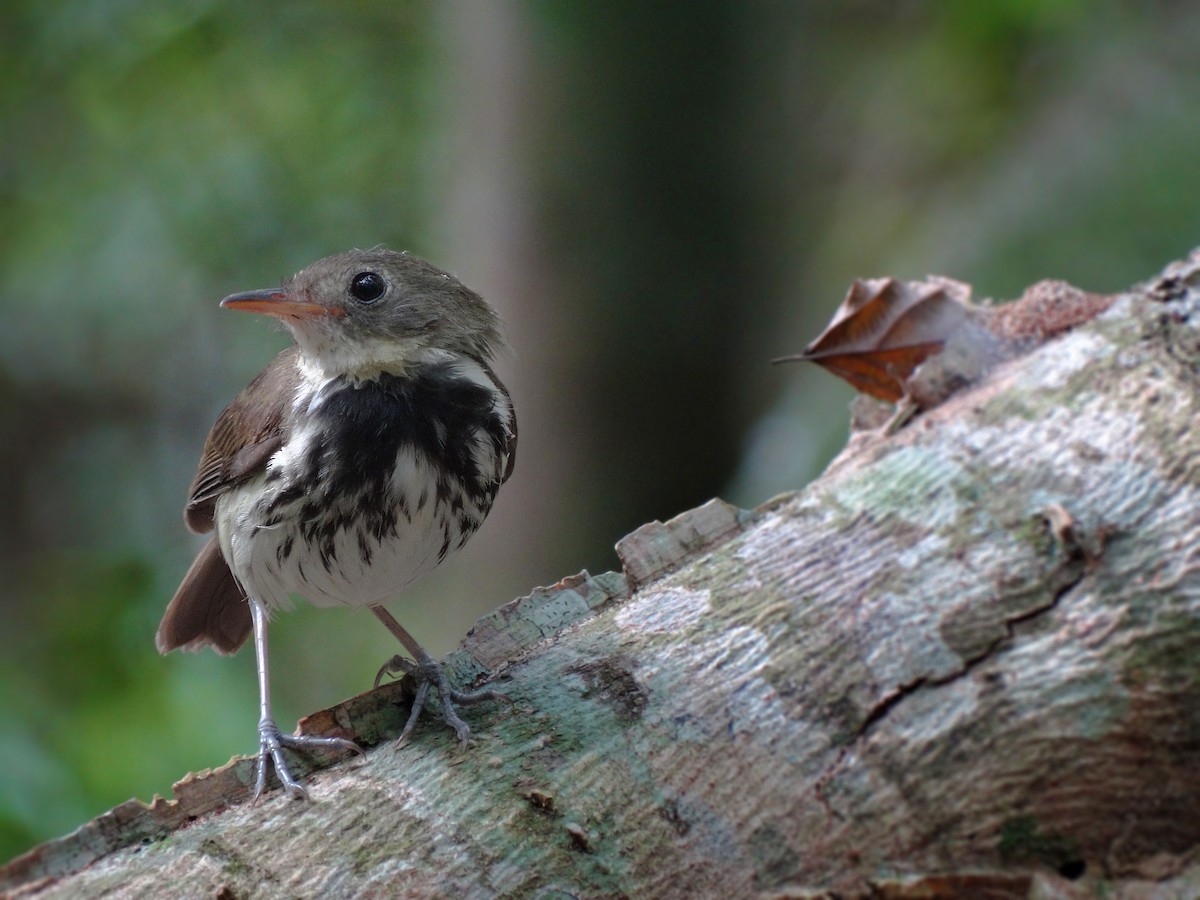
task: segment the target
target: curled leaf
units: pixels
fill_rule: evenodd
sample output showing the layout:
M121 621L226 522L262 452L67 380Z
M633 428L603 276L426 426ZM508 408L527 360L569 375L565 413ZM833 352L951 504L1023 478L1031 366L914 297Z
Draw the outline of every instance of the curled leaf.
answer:
M825 331L798 355L775 361L802 360L815 362L842 378L860 391L889 402L896 402L904 395L906 382L918 365L931 356L940 352L948 339L960 330L971 315L970 286L950 279L931 276L923 281L901 282L891 278L856 280Z
M1116 297L1088 293L1061 281L1044 281L1031 286L1019 300L999 306L971 304L971 286L944 277L930 276L921 281L901 282L891 278L856 280L825 331L799 354L774 361L802 360L815 362L870 396L893 404L907 397L920 408L930 408L963 386L975 382L1001 362L1028 351L1106 310Z

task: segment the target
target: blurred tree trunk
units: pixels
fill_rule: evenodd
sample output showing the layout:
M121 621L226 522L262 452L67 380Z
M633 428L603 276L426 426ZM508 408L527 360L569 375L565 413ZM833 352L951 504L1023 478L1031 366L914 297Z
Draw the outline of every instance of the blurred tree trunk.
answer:
M3 869L0 887L47 896L95 897L114 890L159 896L862 896L1194 896L1200 888L1200 703L1200 437L1196 429L1200 348L1200 253L1118 303L1106 316L1014 362L889 437L861 432L818 482L747 513L714 501L664 524L649 524L617 545L624 573L566 579L483 618L451 659L460 681L491 671L514 704L473 708L474 747L460 752L446 731L427 721L404 749L381 744L365 765L342 764L311 776L312 804L299 805L274 794L257 808L246 803L247 761L180 782L177 802L124 806ZM398 686L390 686L305 720L307 728L345 732L372 746L399 728Z

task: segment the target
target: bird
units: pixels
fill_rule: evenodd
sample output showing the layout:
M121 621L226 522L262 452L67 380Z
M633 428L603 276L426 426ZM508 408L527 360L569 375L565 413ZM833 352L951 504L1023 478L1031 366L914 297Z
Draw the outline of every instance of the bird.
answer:
M343 738L283 734L272 716L266 626L273 611L292 608L294 594L321 606L368 607L413 657L394 656L378 673L409 673L419 684L401 741L408 737L432 688L439 693L444 718L465 745L471 733L454 706L507 697L495 691L455 691L439 665L383 606L463 546L483 522L515 464L517 425L511 396L491 367L503 343L498 315L485 300L448 273L409 253L377 248L339 253L314 262L275 288L231 294L220 306L275 317L295 339L219 414L206 439L184 511L185 525L195 533L212 533L169 602L155 637L159 653L211 647L221 654L234 654L252 634L257 664L260 716L254 801L262 798L270 765L288 796L308 800L282 750L362 751Z

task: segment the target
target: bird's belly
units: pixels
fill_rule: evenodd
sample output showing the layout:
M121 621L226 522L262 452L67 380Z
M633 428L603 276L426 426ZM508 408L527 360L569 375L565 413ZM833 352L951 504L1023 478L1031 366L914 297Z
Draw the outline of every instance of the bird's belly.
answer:
M223 554L246 591L272 608L291 607L290 594L299 594L318 606L375 605L387 602L463 545L483 520L492 501L489 494L482 505L455 486L439 488L424 463L402 454L391 482L326 498L318 488L282 503L277 500L286 488L263 476L227 493L217 502L216 519Z

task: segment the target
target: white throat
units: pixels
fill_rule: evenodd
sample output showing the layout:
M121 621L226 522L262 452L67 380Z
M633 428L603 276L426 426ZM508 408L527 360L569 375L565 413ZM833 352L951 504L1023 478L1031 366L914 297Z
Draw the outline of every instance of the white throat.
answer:
M339 335L334 337L322 332L302 332L297 328L293 333L300 350L300 367L307 380L314 383L323 383L340 376L356 381L366 380L384 374L404 375L413 367L428 359L424 340L416 336L405 339L365 337L348 340Z

